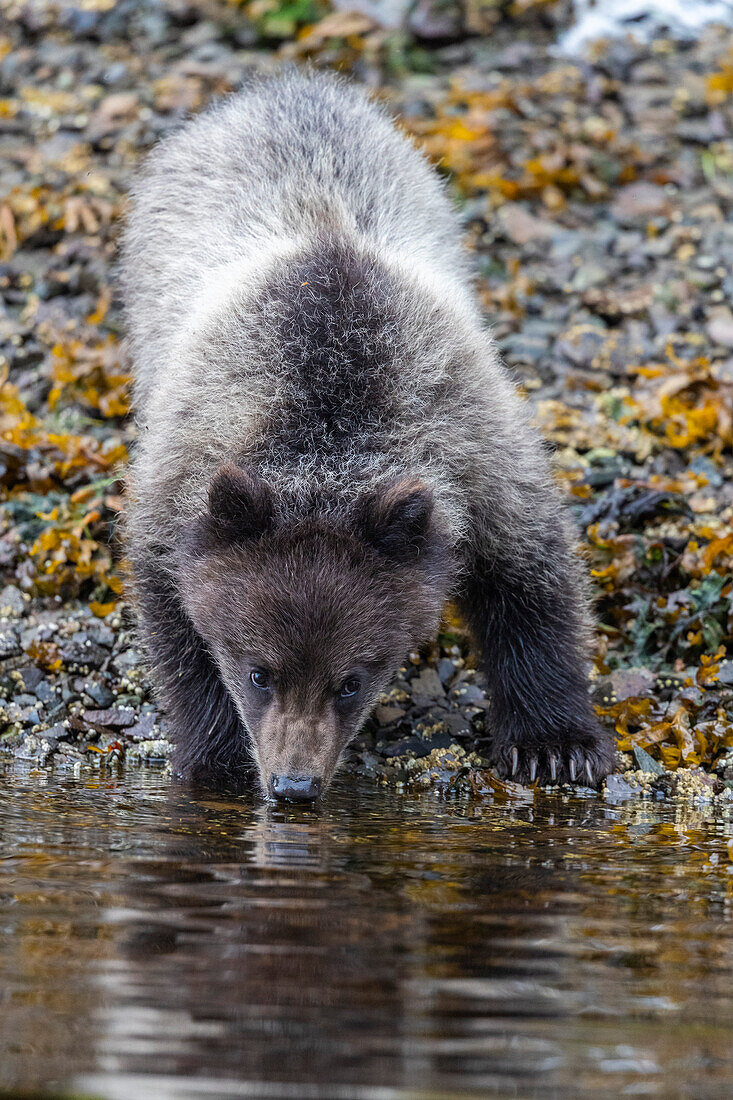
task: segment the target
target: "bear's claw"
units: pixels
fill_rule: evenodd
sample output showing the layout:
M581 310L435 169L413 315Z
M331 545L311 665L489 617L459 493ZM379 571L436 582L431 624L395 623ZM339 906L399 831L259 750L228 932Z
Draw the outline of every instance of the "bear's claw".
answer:
M526 750L514 745L499 752L494 762L500 775L518 782L548 784L581 782L587 786L598 787L610 770L611 754L603 745L592 748L576 748L563 751L557 748L551 750L534 746L532 750Z

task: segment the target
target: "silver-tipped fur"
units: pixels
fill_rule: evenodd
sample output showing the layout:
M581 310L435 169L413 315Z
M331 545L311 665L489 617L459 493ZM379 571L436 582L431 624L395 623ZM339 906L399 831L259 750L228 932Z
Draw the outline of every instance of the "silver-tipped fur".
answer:
M381 493L397 493L409 518L416 492L425 518L415 529L426 547L439 538L447 551L418 587L419 615L402 606L394 629L395 647L434 627L444 597L457 597L474 629L492 689L496 763L523 779L575 776L574 749L586 760L585 773L596 783L608 768L611 748L592 718L581 665L588 619L579 562L543 449L480 315L456 215L435 172L380 108L355 86L333 76L293 73L252 85L216 105L157 146L134 186L122 252L122 275L140 435L131 469L128 538L145 632L161 691L177 725L182 769L201 776L245 769L238 745L246 725L263 776L257 720L241 697L231 659L218 649L191 585L222 585L208 594L232 620L228 631L250 650L258 639L252 608L239 620L225 594L249 549L211 549L232 518L213 520L191 550L190 527L212 508L211 488L221 468L251 471L240 505L249 516L258 509L257 554L268 554L269 540L322 523L367 543L412 579L426 554L412 562L393 552L395 516L373 502ZM383 567L370 559L362 595L388 583ZM389 672L383 668L350 725L349 737ZM295 551L277 545L279 568L292 572ZM365 498L377 519L366 528L359 519ZM205 572L188 565L202 553L210 554ZM316 527L301 536L318 542Z

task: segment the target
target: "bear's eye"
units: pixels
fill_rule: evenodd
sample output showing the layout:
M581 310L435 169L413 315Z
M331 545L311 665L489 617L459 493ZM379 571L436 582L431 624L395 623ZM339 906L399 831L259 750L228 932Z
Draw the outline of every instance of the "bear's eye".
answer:
M342 684L337 694L340 699L349 699L357 694L361 686L360 681L356 678L350 677Z
M267 670L255 668L250 673L250 680L253 685L260 690L264 691L269 689L271 685L271 678L270 674Z

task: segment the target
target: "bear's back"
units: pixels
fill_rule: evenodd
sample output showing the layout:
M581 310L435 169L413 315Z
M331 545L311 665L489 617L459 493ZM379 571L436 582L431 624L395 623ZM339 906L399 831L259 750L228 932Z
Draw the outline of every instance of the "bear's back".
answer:
M155 149L133 191L133 202L123 243L122 275L136 375L164 368L175 339L210 297L214 307L238 283L255 282L271 257L325 235L335 240L354 238L377 250L388 249L465 287L468 279L457 220L438 178L411 143L398 133L387 116L356 87L327 74L291 74L257 82L198 117Z

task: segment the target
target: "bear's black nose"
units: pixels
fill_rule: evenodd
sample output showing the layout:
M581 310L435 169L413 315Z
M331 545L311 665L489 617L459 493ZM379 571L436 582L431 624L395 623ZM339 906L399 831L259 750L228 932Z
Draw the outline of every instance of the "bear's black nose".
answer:
M275 797L282 800L295 801L312 801L319 797L322 786L322 782L319 777L297 774L295 775L272 775L270 779L271 790Z

